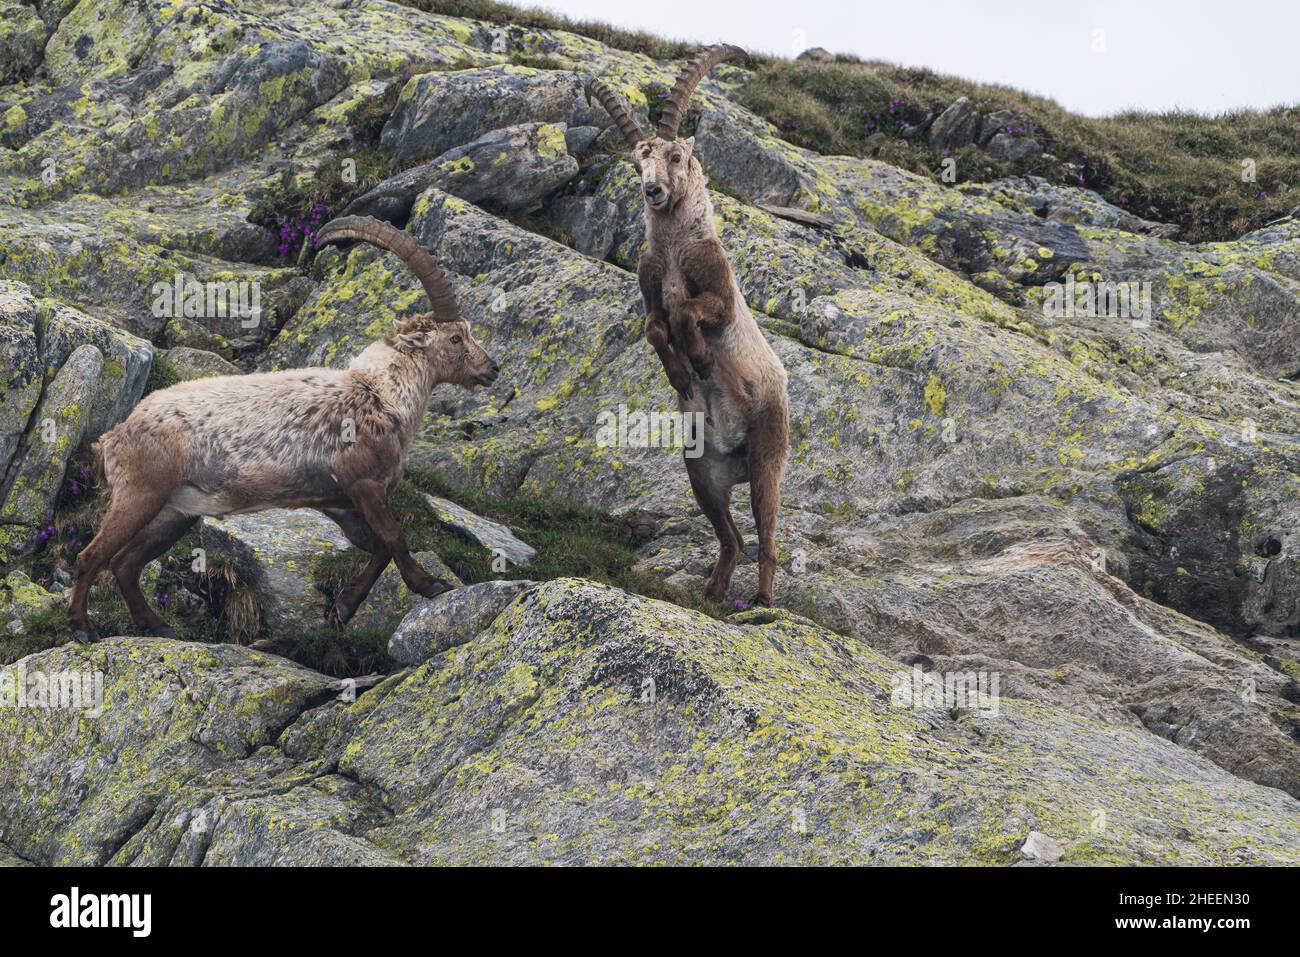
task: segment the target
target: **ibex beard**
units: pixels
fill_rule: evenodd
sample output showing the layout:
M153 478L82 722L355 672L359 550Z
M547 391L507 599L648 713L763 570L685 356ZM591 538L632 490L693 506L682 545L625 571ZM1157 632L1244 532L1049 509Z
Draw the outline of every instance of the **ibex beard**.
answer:
M704 592L709 599L725 598L743 542L730 511L731 489L748 481L759 542L758 588L751 603L771 604L776 564L776 525L780 502L780 484L788 453L788 408L785 371L747 307L716 232L705 174L693 152L694 138L678 138L678 127L692 91L714 65L745 53L737 47L723 45L710 48L684 67L669 95L655 133L645 137L631 114L604 83L594 78L587 88L613 117L630 148L632 161L640 174L644 193L647 246L639 261L638 276L646 310L645 337L657 353L683 413L701 413L704 422L703 455L684 459L693 493L719 539L719 555Z
M142 633L171 637L172 629L147 603L138 585L143 566L165 552L203 516L223 516L277 508L316 508L337 523L351 543L371 555L367 566L337 597L330 617L346 624L391 560L410 589L429 598L453 587L425 572L410 554L403 532L387 504L404 471L407 453L425 415L433 388L443 382L470 388L494 382L500 370L459 315L454 293L441 270L408 234L368 217L345 217L328 224L319 234L320 243L358 238L393 252L410 266L424 287L433 310L402 322L390 336L365 348L345 369L313 368L195 380L147 395L125 421L104 435L96 446L111 495L98 533L78 556L68 616L76 639L85 643L100 638L86 614L89 589L105 563L111 568L135 626Z

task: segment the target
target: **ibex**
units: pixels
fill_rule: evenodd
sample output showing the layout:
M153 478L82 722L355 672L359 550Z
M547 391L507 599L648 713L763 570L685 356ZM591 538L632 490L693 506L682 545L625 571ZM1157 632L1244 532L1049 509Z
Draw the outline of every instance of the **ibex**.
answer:
M370 553L369 563L338 597L331 614L340 624L349 620L390 561L394 559L407 586L429 598L452 587L426 573L410 554L402 530L388 508L388 499L403 474L407 452L426 412L432 389L446 381L469 388L494 382L500 370L461 319L453 289L435 262L408 234L368 217L343 217L320 230L318 243L359 238L394 253L412 269L428 296L432 310L403 321L390 336L365 348L345 369L314 368L193 380L149 394L123 423L106 433L95 446L110 492L109 506L97 534L78 555L68 616L76 639L86 643L100 638L87 617L87 594L103 564L109 563L136 628L154 635L173 636L165 621L150 608L138 587L141 568L170 548L202 516L222 516L274 508L315 507L337 523L352 544Z
M743 543L729 509L732 486L748 481L760 545L758 589L751 602L770 605L776 564L775 530L780 501L780 483L788 451L788 419L785 370L748 310L715 229L705 174L693 154L694 138L678 139L678 128L691 93L713 65L746 54L735 45L711 46L684 67L667 99L655 134L645 136L628 110L602 81L594 78L586 88L611 115L631 149L631 160L639 172L644 192L647 245L639 260L638 275L647 314L645 336L657 353L683 413L702 413L704 453L684 460L694 495L717 534L721 549L704 594L715 601L725 597Z

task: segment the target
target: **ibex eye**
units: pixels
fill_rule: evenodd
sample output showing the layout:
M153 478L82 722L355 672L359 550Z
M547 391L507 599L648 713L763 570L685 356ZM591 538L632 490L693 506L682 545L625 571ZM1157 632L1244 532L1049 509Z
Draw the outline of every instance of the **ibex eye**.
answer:
M681 162L681 154L674 154L671 158L672 163L676 164Z
M458 344L462 342L462 337L459 335L454 335L451 339L452 344Z

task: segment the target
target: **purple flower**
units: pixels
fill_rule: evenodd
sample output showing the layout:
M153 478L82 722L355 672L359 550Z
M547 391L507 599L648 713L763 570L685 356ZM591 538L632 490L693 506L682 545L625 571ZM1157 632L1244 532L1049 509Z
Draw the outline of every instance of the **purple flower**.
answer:
M736 599L734 602L735 607L740 610L748 610L750 607L748 603L740 599Z

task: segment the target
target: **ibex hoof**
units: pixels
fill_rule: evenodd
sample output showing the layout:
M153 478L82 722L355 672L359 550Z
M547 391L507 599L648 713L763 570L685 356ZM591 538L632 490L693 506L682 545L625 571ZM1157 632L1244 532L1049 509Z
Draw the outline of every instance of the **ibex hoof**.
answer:
M422 583L418 585L411 585L412 590L426 598L433 598L445 592L452 590L454 586L450 583L441 579L432 578L426 583Z
M772 596L768 594L757 593L749 599L748 604L752 607L770 607L772 602Z
M73 632L73 637L75 641L81 644L92 644L101 640L102 636L98 630L94 629L75 629Z
M684 399L690 399L693 395L693 390L691 387L689 375L682 373L669 376L670 384L676 392L680 394Z
M144 626L141 630L145 633L155 637L170 638L175 639L178 635L171 626L165 624L156 627L148 626Z
M356 611L356 610L341 599L339 599L331 606L326 615L327 621L331 624L337 627L344 627Z

